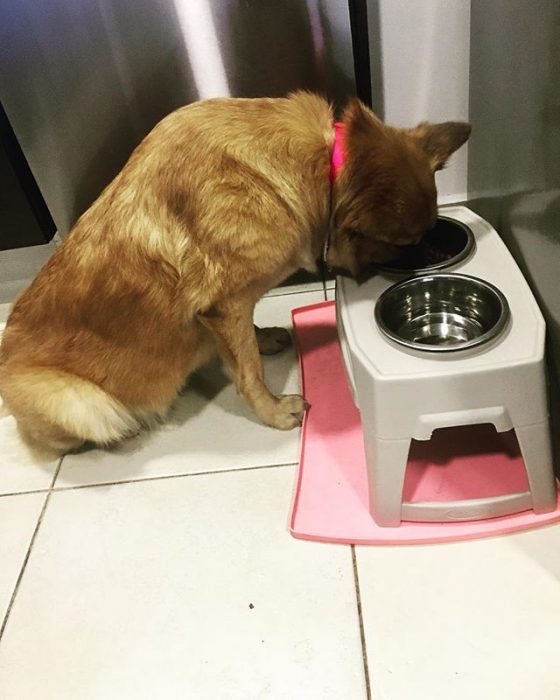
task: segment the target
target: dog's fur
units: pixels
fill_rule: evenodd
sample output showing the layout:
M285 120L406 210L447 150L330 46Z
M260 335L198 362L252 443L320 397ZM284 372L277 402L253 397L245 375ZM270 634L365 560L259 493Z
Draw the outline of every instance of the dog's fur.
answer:
M423 124L409 131L387 127L355 98L344 111L346 162L332 187L328 177L334 135L332 110L324 99L308 93L297 93L281 99L219 99L196 103L174 112L158 124L133 153L126 165L90 208L13 307L0 348L0 393L27 440L63 454L87 441L106 445L130 434L151 417L164 416L189 374L218 351L238 389L264 423L286 430L299 424L306 406L301 396L273 396L265 385L259 350L271 352L287 343L281 329L253 329L253 308L261 295L299 268L314 270L328 235L328 264L356 275L371 263L394 259L401 245L417 242L436 220L435 172L468 137L470 126L461 123Z

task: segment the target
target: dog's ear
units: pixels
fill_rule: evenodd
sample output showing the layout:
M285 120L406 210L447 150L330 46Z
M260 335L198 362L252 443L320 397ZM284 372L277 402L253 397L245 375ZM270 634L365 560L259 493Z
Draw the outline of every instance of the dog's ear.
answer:
M420 124L409 132L422 148L429 155L434 170L440 170L445 164L450 155L466 142L469 137L471 130L470 124L462 122L448 122L437 124L430 124L425 122Z
M343 113L342 120L346 125L350 127L355 134L361 133L371 136L375 131L383 128L383 124L377 116L356 97L352 97L348 101Z

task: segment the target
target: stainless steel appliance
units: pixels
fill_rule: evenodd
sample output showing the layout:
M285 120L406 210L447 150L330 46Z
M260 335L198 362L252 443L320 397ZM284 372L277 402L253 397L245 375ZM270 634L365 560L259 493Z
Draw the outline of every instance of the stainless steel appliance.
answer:
M356 92L356 65L360 97L369 102L370 84L365 0L155 0L19 0L0 4L0 100L59 231L63 235L121 167L134 147L159 119L177 107L194 100L216 96L278 96L298 88L321 91L338 104L348 95Z

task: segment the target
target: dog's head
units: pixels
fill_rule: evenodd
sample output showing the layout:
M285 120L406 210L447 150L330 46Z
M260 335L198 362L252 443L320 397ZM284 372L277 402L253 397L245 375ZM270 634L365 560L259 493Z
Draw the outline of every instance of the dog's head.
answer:
M334 184L334 200L332 224L327 262L330 267L348 272L356 278L376 263L386 263L400 256L402 246L418 243L426 232L435 224L437 213L437 196L434 173L443 167L449 156L466 141L470 133L470 127L467 123L451 122L436 124L423 123L412 129L406 130L393 128L384 124L358 100L352 100L343 114L345 162Z

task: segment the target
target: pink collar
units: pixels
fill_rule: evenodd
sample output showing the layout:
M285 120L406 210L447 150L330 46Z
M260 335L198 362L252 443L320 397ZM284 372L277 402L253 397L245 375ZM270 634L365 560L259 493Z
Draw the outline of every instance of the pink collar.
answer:
M344 143L344 137L345 125L341 122L335 122L334 127L335 134L330 166L330 181L333 183L345 160Z

